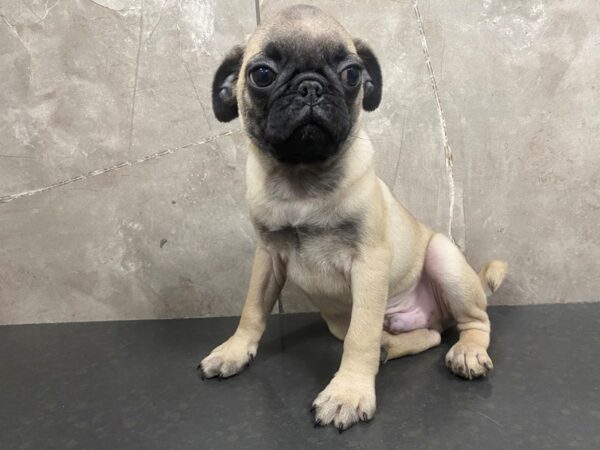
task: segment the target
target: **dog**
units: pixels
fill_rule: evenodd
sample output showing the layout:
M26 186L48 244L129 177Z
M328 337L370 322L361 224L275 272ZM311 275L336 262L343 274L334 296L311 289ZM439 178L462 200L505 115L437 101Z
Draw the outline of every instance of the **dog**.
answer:
M447 236L437 234L416 220L393 196L387 186L376 176L373 166L373 147L359 120L361 110L374 111L382 98L382 73L376 56L364 41L352 38L339 23L316 7L298 5L284 9L263 22L249 38L245 47L235 46L226 56L215 74L211 91L215 118L226 123L239 116L250 142L247 169L247 199L257 240L249 287L239 324L234 334L202 360L198 368L202 378L231 377L245 368L254 358L269 315L287 279L297 284L318 308L331 333L343 342L343 355L338 371L312 404L316 426L334 425L341 432L359 421L370 421L376 410L375 378L381 362L426 350L441 343L441 331L456 324L460 338L447 353L446 364L452 373L467 379L485 376L493 366L487 351L490 341L490 323L486 310L487 298L503 281L507 266L503 261L491 261L477 274L469 265L462 253Z

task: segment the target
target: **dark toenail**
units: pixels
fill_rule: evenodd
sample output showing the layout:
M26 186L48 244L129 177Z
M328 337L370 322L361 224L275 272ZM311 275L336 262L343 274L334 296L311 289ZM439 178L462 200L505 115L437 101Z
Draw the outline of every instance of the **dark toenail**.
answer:
M313 427L316 428L320 426L321 424L321 420L319 419L317 419L314 423Z
M340 435L344 430L344 429L343 425L339 425L338 427L338 431Z

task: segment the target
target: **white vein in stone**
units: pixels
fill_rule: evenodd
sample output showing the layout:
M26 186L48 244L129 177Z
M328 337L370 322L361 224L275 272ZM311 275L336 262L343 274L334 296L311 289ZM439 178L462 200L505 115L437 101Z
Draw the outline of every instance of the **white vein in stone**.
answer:
M215 141L220 138L238 133L241 130L232 130L208 137L196 142L191 143L175 148L170 148L136 159L129 160L104 168L95 170L64 180L52 184L44 187L18 193L10 195L0 196L0 203L7 203L13 200L38 194L79 181L121 169L121 168L133 166L144 162L158 159L166 155L172 154L180 150L186 149L194 146L203 145Z
M143 30L144 26L143 17L143 8L140 12L139 27L138 46L135 66L134 79L134 84L132 98L132 102L130 120L130 128L129 137L128 154L132 153L131 152L133 141L133 132L135 115L136 99L137 90L138 82L138 76L140 60L142 41Z
M444 112L441 103L437 84L432 66L422 18L420 12L418 4L418 0L414 0L413 6L418 24L420 37L423 51L425 56L426 64L435 98L440 124L445 157L445 164L449 190L449 199L448 236L454 241L452 234L452 229L455 201L455 187L453 171L453 157L452 150L449 144L448 139L446 123Z

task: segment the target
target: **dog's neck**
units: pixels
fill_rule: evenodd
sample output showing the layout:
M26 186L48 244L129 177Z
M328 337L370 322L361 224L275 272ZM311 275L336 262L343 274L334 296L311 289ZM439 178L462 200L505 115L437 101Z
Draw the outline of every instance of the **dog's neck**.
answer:
M363 176L372 169L373 162L373 149L368 136L362 129L358 129L348 140L346 148L336 157L323 163L307 165L288 165L277 162L271 157L263 152L251 141L248 163L247 177L252 177L252 181L247 184L260 189L271 198L286 201L299 200L325 196L336 193Z

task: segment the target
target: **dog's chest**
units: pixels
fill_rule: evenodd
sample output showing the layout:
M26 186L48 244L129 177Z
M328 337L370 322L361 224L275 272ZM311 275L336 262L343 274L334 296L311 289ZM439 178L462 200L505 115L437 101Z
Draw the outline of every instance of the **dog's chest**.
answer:
M352 220L344 220L332 225L327 225L304 223L294 225L286 224L271 226L263 224L259 225L259 231L264 242L280 251L287 253L297 253L307 256L314 254L324 257L323 253L329 254L349 248L353 248L357 245L358 234L357 223Z
M277 252L286 263L288 277L309 294L337 297L348 294L352 257L358 244L360 231L360 223L356 219L345 218L324 224L317 222L283 223L275 224L259 223L258 228L263 242L273 251Z

